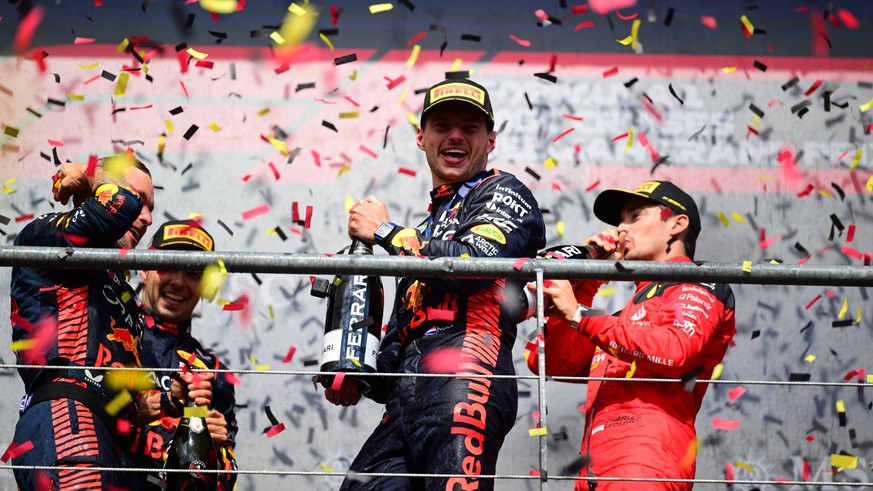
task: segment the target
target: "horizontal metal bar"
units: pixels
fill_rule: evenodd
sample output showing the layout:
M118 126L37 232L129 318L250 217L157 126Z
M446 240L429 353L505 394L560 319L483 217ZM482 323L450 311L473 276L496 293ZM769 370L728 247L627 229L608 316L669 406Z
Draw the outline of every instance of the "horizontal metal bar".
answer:
M259 252L218 252L151 250L127 250L123 252L117 249L25 247L1 246L0 251L0 266L37 266L55 268L101 268L163 270L199 270L221 258L228 272L245 272L303 274L365 274L386 276L508 278L535 278L536 270L541 268L546 278L569 279L578 278L623 281L651 280L656 281L671 281L680 280L745 284L860 286L873 286L873 268L864 266L836 266L755 264L745 272L742 264L726 263L690 263L598 260L559 260L531 259L521 264L512 258L421 258L378 255L373 256L269 253Z

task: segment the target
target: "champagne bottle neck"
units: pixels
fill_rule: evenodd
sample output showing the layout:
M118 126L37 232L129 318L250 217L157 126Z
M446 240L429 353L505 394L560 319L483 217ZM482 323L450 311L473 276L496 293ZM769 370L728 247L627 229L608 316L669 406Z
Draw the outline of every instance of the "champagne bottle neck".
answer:
M353 240L353 241L350 247L350 254L373 255L373 250L372 246L366 243L359 240Z

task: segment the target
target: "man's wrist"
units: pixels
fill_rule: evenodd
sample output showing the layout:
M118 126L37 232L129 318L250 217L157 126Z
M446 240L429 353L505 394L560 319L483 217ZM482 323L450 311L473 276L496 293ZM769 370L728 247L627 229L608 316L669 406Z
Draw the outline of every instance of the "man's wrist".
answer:
M383 246L387 245L399 227L396 223L387 221L380 224L374 231L374 238L376 243Z
M583 314L588 311L588 308L583 305L584 304L579 303L574 314L571 319L570 323L572 328L577 331L579 330L579 325L583 317Z

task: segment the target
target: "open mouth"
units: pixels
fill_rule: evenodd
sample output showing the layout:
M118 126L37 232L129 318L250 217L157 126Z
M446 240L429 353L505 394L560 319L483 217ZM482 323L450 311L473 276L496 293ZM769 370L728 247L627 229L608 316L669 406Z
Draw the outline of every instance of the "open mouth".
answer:
M182 296L173 293L167 292L163 292L162 297L168 304L177 306L182 304L185 302L186 298Z
M466 150L458 148L448 148L443 150L439 153L448 161L453 162L457 162L462 160L466 158L469 152Z

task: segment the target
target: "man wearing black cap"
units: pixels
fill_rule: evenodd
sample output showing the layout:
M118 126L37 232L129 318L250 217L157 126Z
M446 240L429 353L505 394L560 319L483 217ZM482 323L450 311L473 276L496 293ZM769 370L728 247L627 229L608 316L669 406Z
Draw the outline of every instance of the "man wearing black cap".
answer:
M694 422L708 385L692 383L696 379L710 379L716 366L720 363L735 332L734 298L729 285L710 283L639 281L632 301L616 316L585 316L599 282L588 281L574 292L568 281L560 280L545 284L543 293L551 303L545 340L546 370L550 376L582 376L616 378L672 378L690 381L661 383L589 381L586 402L586 422L581 454L590 460L579 476L618 478L694 479L697 450ZM690 196L668 181L649 181L632 190L610 189L600 194L594 204L595 216L616 228L586 239L585 244L598 244L619 260L691 262L701 224L697 206ZM652 482L610 481L578 481L575 489L605 491L628 490L691 490L691 483ZM538 366L537 351L532 349L527 365L536 373Z
M494 481L477 477L495 474L497 454L516 418L517 390L515 379L491 379L489 375L514 375L511 349L517 332L511 314L502 304L508 281L449 278L403 278L399 279L393 310L378 358L378 371L390 373L431 373L439 371L474 374L461 378L412 377L367 379L373 382L367 396L386 405L385 416L350 467L353 472L453 474L465 477L417 479L397 478L358 479L349 474L341 489L493 489ZM408 228L392 223L385 204L371 196L350 208L349 236L381 246L391 254L430 257L533 257L544 244L544 221L531 191L513 176L495 169L486 170L488 155L495 147L494 117L487 89L468 79L455 79L435 84L426 94L416 141L430 167L433 186L428 218L417 226ZM340 391L327 389L326 398L336 404L355 404L360 396L359 385L349 378Z
M181 406L184 401L174 400L169 391L175 374L188 372L192 369L227 369L226 365L199 343L191 334L191 318L201 295L201 272L183 271L140 271L142 286L141 302L144 312L144 327L140 344L142 366L165 369L154 373L158 390L150 394L149 401L160 405L161 419L155 424L143 427L139 433L134 448L134 455L139 467L163 468L164 454L181 416ZM212 393L211 402L207 399L196 399L198 405L210 405L206 422L224 469L231 470L236 468L234 455L235 437L237 430L234 387L228 380L225 373L198 374L201 382L210 381ZM169 221L159 227L149 245L150 249L214 251L213 237L195 221L186 221ZM142 489L164 489L159 477L149 475ZM232 489L236 474L227 474L227 489Z

